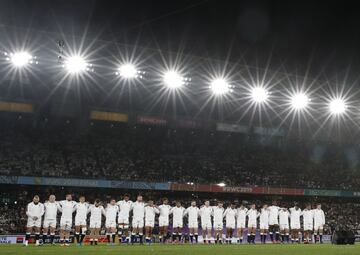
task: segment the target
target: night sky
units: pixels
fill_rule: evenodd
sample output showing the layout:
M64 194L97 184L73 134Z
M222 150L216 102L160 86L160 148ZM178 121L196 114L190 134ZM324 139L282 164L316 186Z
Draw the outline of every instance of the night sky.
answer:
M315 73L325 69L340 72L350 66L354 68L360 65L358 58L360 51L360 9L355 2L340 1L267 1L167 0L142 0L121 1L107 0L71 0L0 0L0 25L15 28L20 27L30 29L81 35L85 34L89 38L98 38L147 47L155 48L225 60L236 61L241 58L245 58L247 62L265 66L269 58L273 66L284 65L290 69L304 70L310 66Z

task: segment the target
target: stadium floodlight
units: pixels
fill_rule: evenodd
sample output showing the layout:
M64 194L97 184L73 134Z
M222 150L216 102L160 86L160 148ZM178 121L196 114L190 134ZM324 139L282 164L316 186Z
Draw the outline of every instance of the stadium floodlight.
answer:
M221 187L225 187L227 185L223 182L222 182L218 184L217 185Z
M7 58L7 60L10 60L15 67L23 67L32 62L32 58L33 58L28 52L22 51L24 52L9 53L10 57Z
M292 108L296 110L300 110L306 108L310 100L306 94L302 93L295 94L297 95L292 96L291 100L291 104Z
M210 89L212 90L213 94L218 95L223 95L231 91L231 89L229 85L226 80L219 78L221 79L216 79L211 82Z
M71 73L79 73L87 70L87 68L88 64L86 63L85 59L80 56L76 55L76 56L69 57L65 62L65 68Z
M255 87L252 89L251 96L254 102L258 103L262 103L265 102L268 98L268 94L267 90L261 87Z
M134 78L136 77L138 72L135 66L131 64L124 64L118 68L118 70L117 74L123 77L124 78L129 79Z
M180 88L184 83L184 80L182 76L176 72L174 71L170 71L166 73L165 73L164 77L163 77L165 85L169 88L174 89Z
M335 115L337 115L341 114L345 112L347 107L345 101L343 99L339 98L332 100L329 105L330 112Z

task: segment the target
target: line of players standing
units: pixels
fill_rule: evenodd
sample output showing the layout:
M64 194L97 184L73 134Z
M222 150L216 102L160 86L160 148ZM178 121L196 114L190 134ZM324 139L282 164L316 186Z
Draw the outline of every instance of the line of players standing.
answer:
M226 209L221 201L215 206L211 206L208 200L199 208L194 200L186 210L178 200L174 207L170 207L168 199L163 199L162 204L158 206L151 200L144 203L142 196L138 196L135 202L131 201L128 195L124 195L123 200L117 202L113 199L104 207L98 199L92 204L87 203L84 196L79 196L79 202L72 201L72 195L68 194L65 200L56 201L55 195L50 195L48 200L44 204L40 203L39 195L34 196L33 201L27 205L27 213L28 219L24 245L28 245L31 233L34 232L36 245L40 245L40 235L41 225L43 229L42 234L43 244L46 239L50 239L50 243L54 244L54 239L57 222L58 210L61 214L60 223L60 245L69 245L70 232L73 226L73 215L75 211L75 236L78 245L82 245L87 231L87 217L90 213L90 245L97 245L102 223L102 215L106 218L105 222L106 234L109 244L114 244L118 233L120 243L143 243L144 229L146 243L151 244L156 215L159 214L159 243L165 243L168 238L169 219L172 214L172 241L181 243L183 237L184 217L188 218L189 238L190 243L198 243L198 236L199 218L201 223L203 243L211 243L212 239L216 243L223 243L223 230L225 218L226 235L225 242L231 244L235 229L238 243L243 243L244 230L248 228L247 243L255 243L256 230L259 224L261 243L265 243L268 235L273 243L290 242L290 233L292 243L300 242L299 235L302 231L300 218L303 217L303 239L305 243L311 242L313 230L315 235L315 241L322 242L323 227L325 223L325 215L319 203L314 210L309 203L303 211L296 205L288 210L287 208L280 208L275 201L269 206L264 204L258 212L255 204L251 204L248 210L243 204L238 207L232 202ZM130 212L132 212L131 230L130 229Z

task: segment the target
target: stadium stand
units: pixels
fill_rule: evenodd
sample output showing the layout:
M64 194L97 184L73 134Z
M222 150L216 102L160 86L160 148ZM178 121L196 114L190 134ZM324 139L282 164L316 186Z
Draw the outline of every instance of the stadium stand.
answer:
M46 176L92 178L186 183L218 183L223 182L228 185L315 188L356 190L360 188L359 174L354 170L358 165L360 157L359 148L351 145L343 145L312 141L263 140L259 137L240 134L194 130L170 129L172 128L124 124L112 126L91 122L85 127L66 122L60 126L52 126L46 121L30 128L8 127L3 128L0 134L0 175Z

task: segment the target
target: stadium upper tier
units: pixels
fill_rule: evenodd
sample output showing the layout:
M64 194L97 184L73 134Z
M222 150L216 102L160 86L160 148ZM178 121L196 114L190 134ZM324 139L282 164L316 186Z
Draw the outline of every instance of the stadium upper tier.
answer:
M262 135L237 133L215 132L198 130L174 129L159 126L120 124L115 125L104 122L91 122L86 125L79 125L70 121L59 122L48 120L29 122L25 119L4 121L0 128L0 175L50 176L152 181L186 183L223 183L227 185L292 187L360 190L360 182L358 169L360 152L358 146L311 142L304 142L271 137L266 139Z

